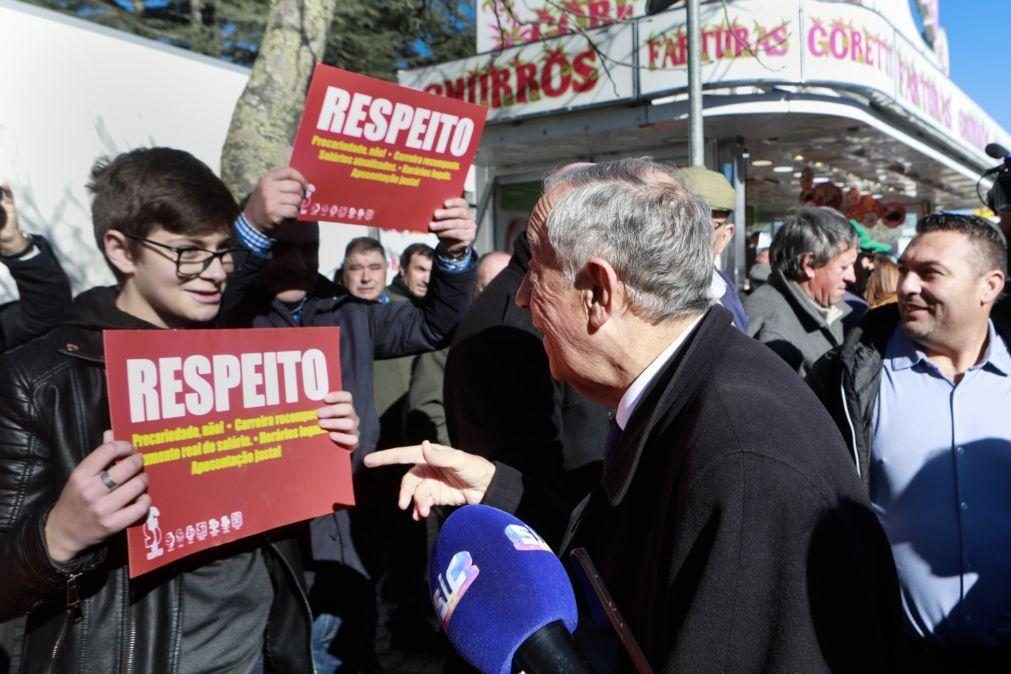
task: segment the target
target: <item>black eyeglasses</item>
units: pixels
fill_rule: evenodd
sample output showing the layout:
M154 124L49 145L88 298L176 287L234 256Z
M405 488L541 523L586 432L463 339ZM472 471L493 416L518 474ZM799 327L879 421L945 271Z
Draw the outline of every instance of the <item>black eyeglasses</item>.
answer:
M228 274L243 266L250 252L243 248L232 248L224 250L215 251L194 247L176 247L139 236L123 233L128 238L165 249L175 254L175 262L177 274L181 276L196 276L208 269L215 259L219 259L223 270Z

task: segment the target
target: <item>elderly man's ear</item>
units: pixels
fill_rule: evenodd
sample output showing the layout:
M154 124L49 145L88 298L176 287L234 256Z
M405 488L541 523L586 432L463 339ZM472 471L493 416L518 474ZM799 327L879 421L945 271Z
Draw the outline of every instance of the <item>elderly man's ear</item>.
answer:
M802 263L801 264L805 279L809 280L814 278L816 269L813 264L814 260L814 253L805 253L802 259Z
M588 319L588 326L591 333L600 329L620 307L624 299L624 289L620 284L613 268L608 262L600 258L593 258L587 262L577 279L577 288L581 291Z
M715 256L721 254L733 238L735 231L735 224L728 222L715 230L714 239L714 246L713 248Z

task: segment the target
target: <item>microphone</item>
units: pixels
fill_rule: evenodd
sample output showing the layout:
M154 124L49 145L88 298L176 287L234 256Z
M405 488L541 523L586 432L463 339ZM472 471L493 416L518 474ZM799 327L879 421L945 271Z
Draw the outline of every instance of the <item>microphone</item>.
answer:
M521 669L528 674L592 674L592 670L570 635L578 623L578 611L573 590L562 563L540 536L518 519L500 510L484 505L470 505L459 509L446 520L433 544L429 575L433 603L451 644L466 661L484 674L510 674Z
M1002 160L1009 158L1011 154L1005 147L997 143L988 143L985 148L985 153L992 158Z

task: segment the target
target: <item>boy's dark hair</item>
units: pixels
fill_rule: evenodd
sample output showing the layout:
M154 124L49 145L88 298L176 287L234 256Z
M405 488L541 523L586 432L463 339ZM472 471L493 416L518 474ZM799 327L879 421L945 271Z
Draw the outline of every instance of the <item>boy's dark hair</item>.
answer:
M998 226L979 216L944 212L937 212L923 218L916 224L917 235L940 231L958 232L967 236L976 248L977 254L976 264L981 275L996 269L1007 274L1007 241Z
M189 235L203 235L231 227L239 212L235 199L221 180L201 161L185 151L161 147L137 149L121 154L110 160L106 158L98 159L91 171L91 180L87 187L93 195L92 212L95 239L100 251L104 251L103 238L110 229L132 236L147 237L157 225L174 234ZM135 254L141 243L128 238L129 249ZM118 269L112 271L119 277Z
M400 259L400 269L405 270L409 265L412 259L416 255L420 255L430 260L434 259L435 252L432 247L424 243L418 243L410 244L402 253Z
M347 244L345 251L345 261L351 254L361 254L376 251L380 253L384 260L386 259L386 254L381 242L371 237L356 237Z

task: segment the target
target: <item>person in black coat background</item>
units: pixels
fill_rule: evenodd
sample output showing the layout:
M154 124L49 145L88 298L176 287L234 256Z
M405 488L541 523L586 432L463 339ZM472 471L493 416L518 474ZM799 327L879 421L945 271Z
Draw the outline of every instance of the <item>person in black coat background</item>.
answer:
M512 258L506 268L486 287L461 320L447 358L444 385L447 424L451 443L488 459L502 462L547 485L558 485L558 496L571 507L581 500L599 480L604 438L607 432L607 409L579 395L571 386L552 378L540 334L531 321L530 312L517 307L514 300L530 261L530 248L523 230L514 241Z

